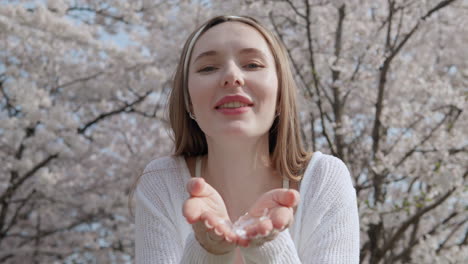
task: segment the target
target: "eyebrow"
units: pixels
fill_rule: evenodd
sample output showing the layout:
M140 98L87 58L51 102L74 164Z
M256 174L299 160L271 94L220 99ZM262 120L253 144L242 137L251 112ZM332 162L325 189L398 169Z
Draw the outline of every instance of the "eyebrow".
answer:
M212 51L208 51L204 52L197 56L198 57L194 60L193 64L194 63L198 60L204 57L208 57L217 55L218 53L218 52L211 50Z
M266 56L264 52L258 49L254 48L245 48L240 51L239 54L243 55L246 54L255 54L259 56L263 59L266 59ZM211 50L202 53L197 56L193 63L202 58L207 57L215 56L219 53L213 50Z
M266 54L262 51L258 49L254 48L247 48L243 49L238 53L243 54L254 54L260 56L264 59L266 58Z

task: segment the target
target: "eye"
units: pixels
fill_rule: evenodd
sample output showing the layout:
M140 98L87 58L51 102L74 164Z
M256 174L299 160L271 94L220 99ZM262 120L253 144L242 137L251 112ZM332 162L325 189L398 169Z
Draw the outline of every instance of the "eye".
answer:
M208 72L216 70L217 68L212 66L209 66L202 68L196 72Z
M263 68L264 66L258 63L250 63L244 66L244 67L248 69L254 69Z

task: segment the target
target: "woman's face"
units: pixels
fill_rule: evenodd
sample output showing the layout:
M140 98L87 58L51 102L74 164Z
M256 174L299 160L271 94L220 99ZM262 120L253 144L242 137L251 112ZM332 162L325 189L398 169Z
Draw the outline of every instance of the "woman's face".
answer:
M239 22L224 22L206 31L198 40L193 49L189 67L188 88L192 104L192 110L200 127L208 138L228 136L253 137L267 136L274 119L277 99L278 83L274 59L266 41L256 29L246 24Z

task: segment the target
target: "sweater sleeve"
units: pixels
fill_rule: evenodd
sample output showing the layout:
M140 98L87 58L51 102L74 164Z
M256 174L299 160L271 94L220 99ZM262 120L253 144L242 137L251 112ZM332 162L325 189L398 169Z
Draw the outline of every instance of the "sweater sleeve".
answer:
M241 248L246 264L252 264L256 263L267 264L297 264L302 263L299 257L295 246L290 234L289 229L286 229L277 236L274 240L267 242L261 246L257 247L247 248Z
M284 231L274 240L266 243L260 247L243 249L242 250L247 263L308 263L354 264L359 262L359 224L355 191L347 168L339 159L328 156L314 173L318 173L311 182L309 189L303 198L309 200L304 203L303 212L304 216L301 222L301 226L295 227L301 230L302 239L299 246L300 250L296 248L288 229ZM317 182L316 176L320 178Z
M177 227L175 219L167 209L170 205L169 197L164 197L165 190L157 188L157 184L147 180L147 176L158 177L157 173L152 173L152 175L143 175L136 191L136 213L135 217L136 227L135 235L136 261L137 264L147 264L162 263L167 264L190 263L232 263L235 256L233 251L224 255L214 255L206 251L198 242L195 238L193 231L183 241L180 228Z
M318 223L315 227L311 228L304 226L303 230L305 235L303 255L304 263L325 263L348 264L355 264L359 263L359 219L356 198L356 193L351 180L350 174L345 164L337 158L330 156L326 156L321 163L318 170L321 180L318 188L311 188L314 190L312 196L314 201L309 204L315 208L304 208L304 219L305 223L311 223L314 218L318 218ZM311 182L312 187L315 182Z

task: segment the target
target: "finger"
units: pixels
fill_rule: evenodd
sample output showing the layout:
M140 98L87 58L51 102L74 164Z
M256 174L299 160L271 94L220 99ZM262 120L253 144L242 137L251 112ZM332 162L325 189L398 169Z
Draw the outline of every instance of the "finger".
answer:
M184 216L191 225L195 222L199 221L202 214L205 208L204 203L200 198L194 197L195 198L190 198L185 201L183 205L183 214Z
M258 224L254 224L252 225L244 228L244 229L246 233L245 232L245 236L249 239L256 236L258 233Z
M215 226L217 227L213 227L211 230L207 230L207 235L210 240L219 242L225 240L225 237L222 231L221 231L219 226Z
M293 207L297 205L299 201L299 193L292 189L275 189L266 193L259 198L249 211L250 215L257 217L261 216L263 213L265 208L269 209L279 206L277 205L289 207Z
M229 220L218 217L210 213L203 213L200 219L204 224L207 230L212 231L218 236L223 237L228 242L232 242L236 240L236 236L232 229L230 225L230 221Z
M216 193L216 190L202 178L191 178L187 184L187 190L191 196L202 197L207 197Z
M277 229L282 230L286 228L292 223L293 219L293 212L292 208L288 207L278 207L273 209L272 209L270 213L270 218L272 222L273 226L273 228Z
M273 229L273 225L271 220L269 219L267 219L259 223L258 231L257 233L261 236L267 236Z
M203 212L200 217L200 221L205 225L206 229L211 230L213 230L215 226L215 219L214 215L207 212Z
M187 187L187 192L192 196L199 196L196 194L198 194L203 191L204 186L204 182L205 182L203 178L192 178L187 182L186 189Z
M272 192L272 199L279 204L283 206L290 207L294 207L299 203L300 197L299 193L295 190L291 189L280 189L274 191L276 192Z
M267 236L273 229L273 225L270 219L266 219L264 220L259 222L245 228L246 234L247 239L255 239Z
M217 226L216 224L215 229L222 233L227 242L232 242L236 240L236 235L232 229L230 222L231 221L229 221L225 219L218 219L217 222Z

